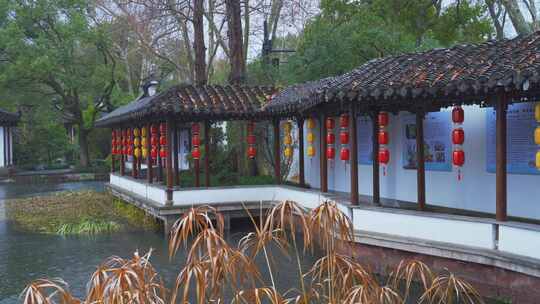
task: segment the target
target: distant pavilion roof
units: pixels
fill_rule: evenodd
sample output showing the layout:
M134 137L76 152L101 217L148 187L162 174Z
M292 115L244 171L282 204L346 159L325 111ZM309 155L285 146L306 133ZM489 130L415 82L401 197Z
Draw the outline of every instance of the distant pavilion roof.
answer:
M491 41L479 44L459 45L444 49L435 49L423 52L373 59L348 73L340 76L327 78L290 87L277 94L265 108L269 111L280 113L291 111L299 111L325 102L335 106L338 101L351 101L365 109L374 107L398 110L415 109L421 107L435 108L458 104L478 104L486 102L500 92L506 92L516 101L526 101L530 98L538 98L540 90L540 31L527 36L520 36L509 40Z
M2 109L0 109L0 125L5 126L13 126L17 124L20 119L20 115L16 113L9 112Z
M262 115L261 109L276 91L273 87L228 85L224 86L216 85L195 86L191 85L177 85L159 94L149 97L144 97L136 100L109 113L96 121L96 126L103 127L123 124L133 120L159 120L168 115L174 115L177 120L196 121L205 119L216 120L249 119Z

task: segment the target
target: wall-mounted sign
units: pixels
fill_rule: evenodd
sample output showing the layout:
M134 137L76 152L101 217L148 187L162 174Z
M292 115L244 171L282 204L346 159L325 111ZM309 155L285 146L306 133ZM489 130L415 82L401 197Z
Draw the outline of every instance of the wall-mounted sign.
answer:
M537 151L537 147L534 142L534 131L537 125L534 116L534 103L519 103L510 105L507 111L507 172L511 174L540 174L540 171L535 168L535 156ZM493 173L496 171L496 111L492 108L486 108L486 166L488 172Z
M451 114L448 112L434 112L426 114L424 121L424 141L425 169L432 171L452 171L451 158L451 151L452 149L450 132L452 128L451 119ZM402 115L401 125L403 142L403 169L417 169L416 144L416 115L407 113Z
M178 140L179 148L179 169L182 170L188 170L189 168L189 160L188 158L191 152L190 130L188 129L181 129L178 135L179 137L179 142Z

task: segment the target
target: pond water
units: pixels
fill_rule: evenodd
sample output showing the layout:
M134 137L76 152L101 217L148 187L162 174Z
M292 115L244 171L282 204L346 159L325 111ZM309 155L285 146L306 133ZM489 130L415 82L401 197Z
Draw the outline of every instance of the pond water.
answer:
M18 231L13 224L6 220L4 211L3 200L11 198L36 195L43 195L58 191L89 189L104 191L104 182L77 182L73 183L30 185L0 184L0 304L20 303L19 295L27 283L39 278L63 278L69 285L69 289L78 297L85 295L86 283L97 265L109 256L115 255L123 257L130 257L134 251L146 252L150 248L154 249L151 261L169 287L175 280L185 256L184 252L180 252L175 259L180 262L172 263L168 261L167 242L162 232L141 232L119 233L94 237L66 237L38 234ZM276 276L276 283L279 290L284 291L296 286L298 281L296 264L294 259L285 259L280 256L273 272ZM231 231L227 237L229 242L236 243L246 233L251 230L251 225L247 222L233 223ZM315 257L305 256L302 261L304 270L314 263ZM264 278L269 278L263 259L257 261ZM277 250L273 250L277 258Z

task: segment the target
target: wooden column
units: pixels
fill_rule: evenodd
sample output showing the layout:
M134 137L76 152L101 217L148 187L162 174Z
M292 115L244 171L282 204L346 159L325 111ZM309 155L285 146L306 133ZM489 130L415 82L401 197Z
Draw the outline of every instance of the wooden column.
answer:
M7 131L7 127L3 127L3 154L4 166L8 167L7 166Z
M114 151L115 147L111 145L111 171L109 172L114 173L115 169L115 155L113 153L113 149ZM111 134L114 132L116 132L113 127ZM112 143L112 138L111 141Z
M12 162L12 156L11 149L12 151L11 134L11 127L8 126L7 129L7 165L8 167L11 166Z
M499 221L507 221L507 101L504 94L498 94L496 102L496 219Z
M173 138L173 143L172 141L173 146L172 155L173 159L174 177L174 184L177 186L181 185L180 184L179 159L178 160L179 150L178 130L176 122L175 124L174 122L173 129L174 127Z
M166 204L172 204L173 194L173 180L174 182L173 173L173 163L172 159L173 143L174 129L173 131L174 123L173 118L167 117L167 146L166 169L166 184L167 188L166 190L167 200Z
M358 178L358 153L357 130L357 123L356 110L353 104L350 105L349 117L350 125L349 124L350 134L350 179L351 187L350 185L351 197L351 203L355 205L359 203Z
M281 174L280 145L280 120L276 118L273 122L273 126L274 144L273 143L274 149L274 172L276 184L280 184L281 182Z
M372 166L373 166L372 170L373 180L373 203L376 205L380 205L380 167L378 157L379 147L378 136L379 128L378 117L379 111L374 111L372 117L372 122L373 130L372 134L373 156L373 161Z
M125 175L125 156L123 150L123 142L122 145L122 150L120 158L120 175L123 176ZM124 130L120 129L120 132L123 133L123 131ZM121 138L124 139L123 135Z
M325 115L321 115L319 124L320 130L320 154L319 152L320 160L320 182L321 192L328 192L328 175L327 169L326 146L326 138L327 132L325 124L325 119L326 119Z
M210 131L211 125L209 121L205 121L204 128L204 138L205 156L205 160L204 164L205 168L205 185L206 187L210 187Z
M299 154L299 183L301 187L305 187L305 175L304 154L304 118L299 117L297 120L298 128L298 134L299 150L298 148Z
M425 210L426 200L425 177L425 164L424 141L424 129L423 124L425 115L423 111L416 112L416 133L417 165L417 190L418 210Z

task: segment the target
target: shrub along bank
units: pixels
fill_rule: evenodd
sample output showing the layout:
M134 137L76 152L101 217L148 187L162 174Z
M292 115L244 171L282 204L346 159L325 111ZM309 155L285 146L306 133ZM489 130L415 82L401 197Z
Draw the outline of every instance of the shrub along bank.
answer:
M63 192L51 195L33 197L10 200L6 201L6 210L8 219L12 220L23 230L42 233L67 235L80 234L93 234L132 230L157 230L159 226L155 219L147 215L140 209L121 201L106 193L91 191L79 191L77 192Z

